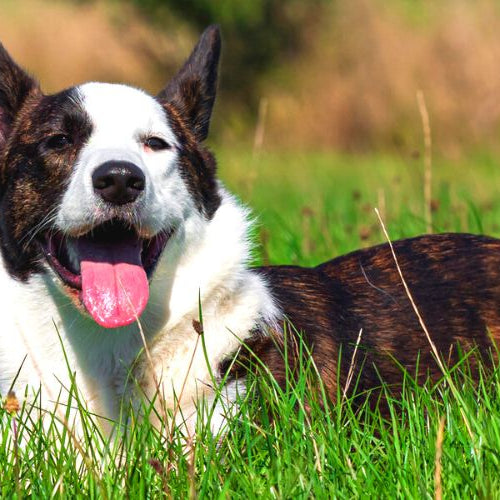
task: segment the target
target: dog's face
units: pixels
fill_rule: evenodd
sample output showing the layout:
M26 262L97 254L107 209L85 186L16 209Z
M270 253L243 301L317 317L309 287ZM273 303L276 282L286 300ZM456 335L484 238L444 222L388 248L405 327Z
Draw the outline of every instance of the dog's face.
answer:
M103 327L119 327L133 322L146 306L155 266L171 237L189 217L211 218L220 203L215 176L215 159L199 144L206 138L215 92L220 43L219 30L211 26L205 32L185 65L158 96L152 97L139 90L122 85L89 83L52 95L43 95L35 82L18 67L0 44L0 194L1 212L0 233L3 257L9 271L15 278L26 279L33 273L50 271L57 277L65 291Z

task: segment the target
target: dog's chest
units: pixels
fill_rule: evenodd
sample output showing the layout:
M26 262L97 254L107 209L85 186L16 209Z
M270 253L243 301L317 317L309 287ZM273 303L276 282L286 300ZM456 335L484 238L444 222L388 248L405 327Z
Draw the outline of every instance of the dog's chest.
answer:
M221 292L214 295L219 299L206 301L203 308L203 324L198 323L198 310L193 310L174 326L159 333L141 356L135 366L132 375L142 400L145 394L147 400L154 400L159 393L165 408L173 409L178 406L188 407L201 398L212 396L221 377L220 368L222 362L234 357L243 344L249 337L259 318L259 311L263 306L253 295L260 296L255 292L260 289L261 283L252 277L248 277L247 286L229 296Z
M174 329L159 336L142 355L133 371L132 375L136 385L135 392L140 391L140 399L154 400L160 394L162 405L172 410L179 405L190 405L195 401L202 397L213 393L219 375L218 366L221 360L235 350L238 342L233 334L225 334L223 329L218 329L216 337L212 325L206 327L202 336L193 326L191 321L186 320Z

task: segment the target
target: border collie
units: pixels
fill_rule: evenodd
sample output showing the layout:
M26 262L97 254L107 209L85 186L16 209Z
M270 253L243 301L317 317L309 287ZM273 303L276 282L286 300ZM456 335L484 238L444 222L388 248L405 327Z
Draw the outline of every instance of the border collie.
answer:
M151 400L159 389L166 407L174 408L177 397L184 412L194 409L198 398L213 396L212 374L221 379L228 368L227 394L233 398L243 374L238 363L229 363L245 342L281 383L286 372L280 348L285 320L302 332L331 398L345 381L360 329L363 367L358 376L358 391L379 385L381 379L396 384L402 376L394 357L411 373L439 375L440 371L408 299L387 244L355 252L314 268L287 266L249 268L248 213L216 178L216 162L204 145L215 97L220 44L219 28L212 26L205 31L183 67L156 97L125 85L90 82L52 95L44 95L35 81L19 68L0 44L0 230L2 261L0 269L0 391L4 396L11 388L29 398L40 387L49 407L71 385L72 371L83 399L94 413L117 420L123 398L134 397L137 387ZM458 342L464 350L477 346L484 355L500 335L500 242L491 238L461 234L420 237L395 243L395 249L416 303L439 351L454 361ZM134 390L126 389L132 374ZM204 324L197 323L201 307ZM202 333L204 350L199 344Z

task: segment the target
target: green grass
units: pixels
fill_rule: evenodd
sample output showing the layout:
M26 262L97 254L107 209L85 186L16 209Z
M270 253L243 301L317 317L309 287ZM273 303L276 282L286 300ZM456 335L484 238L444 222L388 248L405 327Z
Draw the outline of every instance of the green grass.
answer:
M50 425L50 416L45 416L45 426L38 423L36 410L24 408L15 416L0 409L0 497L32 497L155 498L162 496L223 498L434 497L435 487L436 440L440 421L444 418L441 466L442 493L448 498L497 497L500 490L498 471L500 463L500 375L498 370L471 381L465 358L461 366L436 384L417 388L408 373L402 399L389 399L389 416L384 419L378 410L365 405L359 408L339 392L335 406L324 398L312 363L305 362L297 378L290 376L286 388L279 388L261 366L248 381L248 396L242 397L240 413L230 420L228 432L221 442L200 425L196 440L187 447L180 430L156 430L145 421L131 422L123 439L107 444L90 416L85 416L87 432L85 441L79 446L63 425ZM259 243L254 262L313 264L359 247L384 242L373 208L385 204L385 220L392 238L412 236L424 232L421 160L374 157L343 157L325 154L295 155L261 154L256 157L249 154L223 151L219 154L220 174L228 186L255 209L258 219L254 235ZM434 199L440 203L433 215L435 231L468 231L500 235L500 169L493 159L477 156L472 162L434 161Z

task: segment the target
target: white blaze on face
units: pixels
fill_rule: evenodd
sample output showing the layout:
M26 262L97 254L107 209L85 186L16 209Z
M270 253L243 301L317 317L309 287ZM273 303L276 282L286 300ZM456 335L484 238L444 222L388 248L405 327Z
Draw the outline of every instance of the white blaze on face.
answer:
M139 89L119 84L95 83L88 83L78 87L84 108L91 119L93 127L93 131L88 146L93 147L101 147L105 148L116 147L141 152L140 139L145 135L152 135L160 137L170 144L178 146L177 140L168 123L162 106L153 98Z

